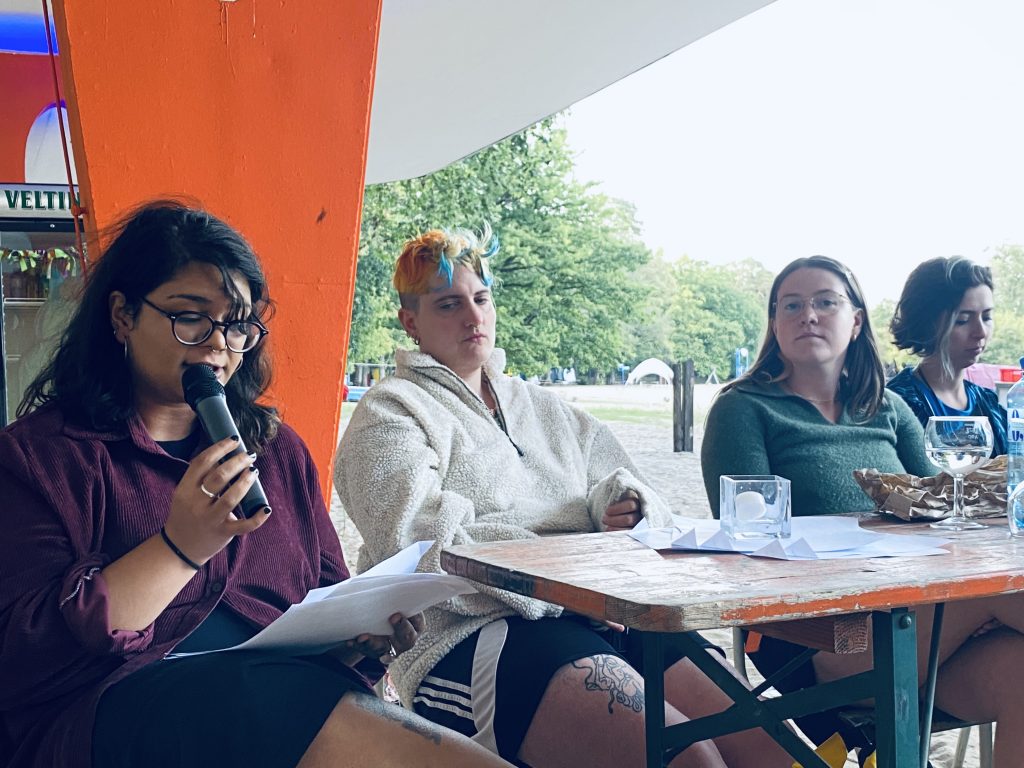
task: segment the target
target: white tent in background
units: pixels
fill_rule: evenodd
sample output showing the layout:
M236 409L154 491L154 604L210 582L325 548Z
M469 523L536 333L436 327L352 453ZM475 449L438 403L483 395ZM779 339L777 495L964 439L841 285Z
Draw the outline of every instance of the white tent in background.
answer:
M659 378L659 383L671 383L673 380L673 373L670 367L662 361L655 358L649 358L638 365L632 370L627 379L626 384L636 384L644 377L650 375L657 375Z

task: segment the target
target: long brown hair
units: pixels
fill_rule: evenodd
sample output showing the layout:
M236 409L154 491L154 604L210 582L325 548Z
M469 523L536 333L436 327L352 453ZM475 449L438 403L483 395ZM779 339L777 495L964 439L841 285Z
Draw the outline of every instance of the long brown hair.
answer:
M782 381L789 376L773 326L778 292L783 281L796 270L807 268L821 269L832 273L842 280L852 305L862 311L862 331L851 343L847 350L844 369L840 382L839 396L853 418L859 421L870 421L877 413L881 405L884 392L884 371L861 288L856 278L846 266L833 258L818 255L795 260L785 267L774 280L769 294L767 330L758 355L748 372L723 387L722 393L746 381L762 384Z

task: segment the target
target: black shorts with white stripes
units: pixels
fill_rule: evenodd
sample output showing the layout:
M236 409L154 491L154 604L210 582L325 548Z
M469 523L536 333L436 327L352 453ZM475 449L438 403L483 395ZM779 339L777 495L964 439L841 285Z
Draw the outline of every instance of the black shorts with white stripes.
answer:
M638 670L640 662L639 643L636 636L611 631L580 616L531 620L515 617L492 622L459 644L424 678L414 697L414 711L426 718L464 734L514 764L520 747L550 680L561 667L579 659L597 655L612 655L622 658ZM683 656L667 641L665 649L665 668L680 660ZM694 634L702 644L722 652Z

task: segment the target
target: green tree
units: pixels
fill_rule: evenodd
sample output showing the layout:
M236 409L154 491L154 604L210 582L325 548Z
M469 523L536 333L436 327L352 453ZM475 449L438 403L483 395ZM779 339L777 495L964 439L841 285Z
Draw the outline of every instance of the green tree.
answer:
M906 365L914 365L917 361L916 356L907 351L898 349L895 345L890 326L896 307L896 302L891 299L883 299L869 310L870 321L880 355L883 363L891 365L898 371Z
M673 265L664 260L660 251L648 262L640 266L632 276L635 283L643 289L645 297L632 308L631 318L626 322L627 344L626 362L633 366L649 358L656 358L668 362L674 359L673 335L674 325L672 313L665 309L673 306L678 289Z
M726 264L723 268L729 277L734 287L740 292L756 298L761 302L762 311L766 316L769 295L774 278L774 274L759 262L751 258L747 258L740 261Z
M995 287L994 295L997 308L1018 315L1024 314L1024 246L1008 244L1004 244L996 249L991 262L991 266Z
M501 249L491 262L500 283L494 292L498 313L498 344L507 350L510 370L531 374L545 372L551 365L574 366L579 370L611 370L628 352L627 322L644 293L634 277L635 270L651 258L640 240L633 207L605 196L572 179L572 155L563 129L551 118L427 177L366 188L349 358L353 362L387 356L403 336L394 317L398 300L389 284L393 264L405 240L426 229L437 227L479 227L486 220L500 237Z
M707 377L713 368L722 379L730 374L733 349L746 346L752 355L756 354L766 321L767 289L761 287L760 279L742 288L737 285L737 275L746 275L751 265L743 262L725 267L714 267L704 262L683 257L673 265L677 292L671 308L673 323L672 341L674 357L678 360L693 358L696 373Z
M994 332L993 337L984 354L984 362L1011 366L1017 366L1024 355L1024 316L997 305L994 315Z
M1024 352L1024 245L1005 244L997 248L991 262L995 291L994 334L985 354L985 361L1007 365L1017 365Z

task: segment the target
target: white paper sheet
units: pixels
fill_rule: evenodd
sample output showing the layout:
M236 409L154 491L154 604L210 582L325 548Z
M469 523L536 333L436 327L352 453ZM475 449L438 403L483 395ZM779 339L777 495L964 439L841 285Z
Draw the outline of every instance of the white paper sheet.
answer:
M949 539L913 534L891 534L861 529L856 518L837 516L813 516L792 518L792 535L787 539L734 539L722 530L718 520L698 519L674 516L672 528L650 529L643 520L629 535L638 541L654 549L675 549L687 551L730 552L777 559L800 560L907 556L924 556L949 554L943 546L950 543Z
M416 543L364 573L339 584L311 590L301 603L292 606L276 620L248 641L230 648L192 653L172 654L171 658L235 650L271 650L285 654L310 655L323 652L361 634L390 635L391 629L388 618L395 613L411 616L447 599L477 591L471 582L463 578L449 575L414 572L419 560L433 542Z
M325 598L345 594L348 590L360 588L351 586L366 579L392 575L411 574L415 572L421 558L432 545L434 541L419 541L407 547L391 557L379 563L363 573L352 577L348 580L339 584L314 589L309 591L300 604L305 604L315 602Z

